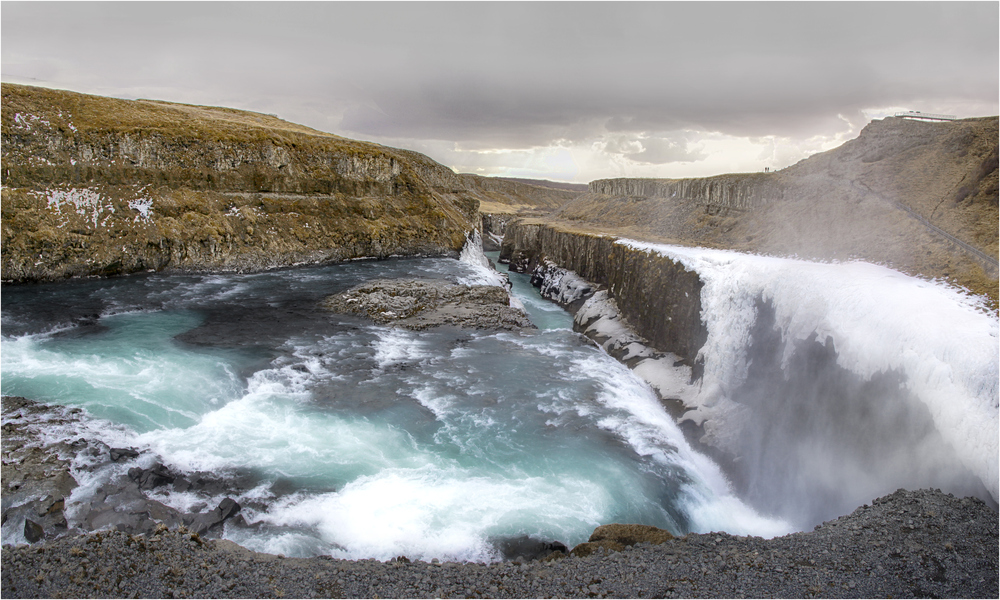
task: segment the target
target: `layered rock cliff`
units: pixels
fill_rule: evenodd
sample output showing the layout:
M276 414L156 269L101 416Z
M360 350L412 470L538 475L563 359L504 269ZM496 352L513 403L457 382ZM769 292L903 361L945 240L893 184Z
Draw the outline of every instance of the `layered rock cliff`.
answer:
M107 275L166 268L244 270L356 258L457 252L465 242L465 232L479 226L479 204L554 207L576 194L514 182L458 174L420 154L347 139L257 113L143 100L130 101L3 83L2 138L2 278L7 281L43 280L74 276Z
M674 180L664 179L633 179L625 178L598 180L590 183L588 191L593 194L617 197L646 197L701 205L710 210L730 209L740 211L753 209L783 199L784 190L780 180L767 174L729 174L712 177Z
M998 208L998 118L991 117L938 123L891 118L871 122L855 140L775 173L734 174L698 179L614 179L591 182L589 192L567 203L543 222L583 232L612 234L651 241L838 260L857 258L889 265L911 274L949 279L997 302Z

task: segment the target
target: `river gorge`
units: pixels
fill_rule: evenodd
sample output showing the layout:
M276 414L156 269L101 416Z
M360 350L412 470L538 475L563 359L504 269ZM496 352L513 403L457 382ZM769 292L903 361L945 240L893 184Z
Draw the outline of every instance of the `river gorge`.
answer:
M455 330L419 332L369 325L364 319L326 313L317 307L323 297L366 279L405 275L472 283L489 277L483 270L453 259L400 259L278 271L256 275L149 276L4 290L4 392L85 409L108 447L134 447L145 452L130 462L74 466L81 482L66 506L87 505L95 491L136 465L147 466L157 459L177 471L240 475L249 482L214 496L162 487L151 496L183 512L232 497L242 505L246 527L227 526L225 536L249 548L292 556L327 554L344 558L408 558L486 561L499 559L504 542L522 537L574 545L585 541L597 524L638 521L677 532L717 530L771 536L790 531L789 523L759 516L733 496L717 467L690 448L647 385L568 326L572 322L552 304L535 309L535 321L545 329L497 333ZM20 524L13 519L4 527L5 543L21 541ZM536 296L523 299L527 305L547 303Z
M422 155L332 136L266 115L149 101L122 101L5 84L2 319L4 595L13 595L98 594L277 595L275 561L303 566L311 583L279 588L295 595L492 597L750 595L991 595L996 588L1000 352L993 239L971 224L982 207L971 203L934 231L896 204L876 168L863 189L835 171L851 161L825 153L778 174L735 174L697 180L608 180L593 182L587 193L454 173ZM872 165L866 144L893 158L896 144L945 145L955 131L882 123L845 148ZM805 209L820 189L848 195L831 228L799 257L789 250L795 215L817 231L826 226ZM975 142L948 176L956 180L989 163L995 117L957 124ZM993 169L977 179L974 197L988 209ZM66 560L106 565L97 574L60 567ZM122 566L105 556L125 556L141 545L143 555ZM601 537L612 523L644 530ZM448 565L457 579L432 574ZM158 580L137 588L145 572Z

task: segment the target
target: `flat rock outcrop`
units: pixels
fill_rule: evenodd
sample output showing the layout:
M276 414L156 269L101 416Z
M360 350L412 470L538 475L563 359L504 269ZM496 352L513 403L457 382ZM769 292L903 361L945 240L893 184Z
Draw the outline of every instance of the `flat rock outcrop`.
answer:
M363 315L382 325L391 325L417 330L446 325L479 329L502 330L535 328L523 310L510 306L510 296L503 287L479 285L475 286L459 285L437 280L394 279L390 280L376 280L356 286L344 292L328 297L322 305L330 311Z

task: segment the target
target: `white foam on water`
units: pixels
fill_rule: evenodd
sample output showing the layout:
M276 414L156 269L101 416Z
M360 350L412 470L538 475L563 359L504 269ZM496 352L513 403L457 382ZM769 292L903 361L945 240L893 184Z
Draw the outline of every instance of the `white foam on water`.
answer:
M448 417L453 411L453 406L456 399L453 395L440 393L436 386L424 385L411 390L410 395L415 399L423 406L432 411L439 420Z
M747 376L749 335L756 319L756 302L759 297L771 303L783 338L786 363L797 342L816 334L819 340L833 339L839 365L865 379L891 370L904 375L908 391L926 406L940 434L954 449L966 467L980 478L995 501L998 497L998 443L1000 439L998 389L1000 352L997 317L984 308L982 300L946 284L918 279L883 267L862 262L828 263L751 255L728 251L651 244L629 240L618 240L622 245L663 255L697 272L702 281L702 314L709 336L699 355L705 362L704 385L700 400L704 416L734 408L725 404L732 391L741 385Z
M581 530L590 530L597 525L612 499L586 481L529 477L519 479L475 476L462 469L445 465L429 465L418 469L386 469L375 475L356 479L337 492L307 497L293 496L278 502L265 514L256 515L260 521L275 525L314 528L331 548L333 557L354 559L369 558L385 560L404 555L412 559L491 562L500 558L488 542L489 535L527 529L537 534L537 522L545 523L548 530L539 534L579 543Z
M167 463L185 471L225 471L238 468L254 468L290 476L346 476L356 471L371 472L412 459L422 465L427 459L416 452L407 433L356 418L341 417L335 413L303 410L310 396L309 387L287 380L284 369L270 369L253 374L246 395L202 416L197 424L184 428L161 429L138 436L137 441L162 456Z
M478 230L474 230L467 237L467 241L460 254L459 261L470 268L470 274L458 278L459 283L467 285L485 285L506 287L506 282L498 273L489 266L489 260L483 252L481 236Z
M128 424L138 429L150 429L166 425L192 422L213 405L233 396L240 388L235 375L224 361L157 345L156 339L167 337L177 328L170 318L157 318L154 325L145 320L146 314L131 313L101 320L116 327L100 341L84 339L65 342L44 334L1 339L5 393L89 408L95 415L128 419Z
M657 391L661 398L678 399L689 404L691 398L696 397L698 392L698 387L691 384L691 368L681 364L676 365L681 359L675 355L667 352L667 355L659 358L646 358L638 362L633 369L634 373L644 380Z
M681 510L689 516L691 529L696 532L725 531L735 534L768 537L790 533L795 529L791 524L780 519L770 518L759 514L736 497L727 479L715 463L689 446L683 434L646 383L634 373L607 355L599 354L575 360L574 372L601 382L602 390L598 397L600 402L616 411L598 421L599 426L617 434L640 456L648 457L662 464L680 468L690 479L682 485L684 497L679 500Z
M385 369L397 365L418 362L431 356L429 349L416 333L400 328L373 328L378 338L373 345L375 352L374 358L378 365L378 369Z

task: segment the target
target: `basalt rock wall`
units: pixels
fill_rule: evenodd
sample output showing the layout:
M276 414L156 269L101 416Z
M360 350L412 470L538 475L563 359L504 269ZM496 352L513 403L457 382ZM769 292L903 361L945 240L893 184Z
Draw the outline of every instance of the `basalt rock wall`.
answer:
M547 225L516 222L507 224L500 257L500 261L509 261L511 269L520 272L530 272L544 260L548 260L608 289L617 301L620 311L633 329L645 338L658 350L672 352L694 367L697 354L708 336L701 319L701 289L703 284L697 274L664 257L633 249L614 243L616 238L561 230Z
M589 193L620 197L639 197L669 199L675 202L689 202L720 209L750 210L783 199L784 190L778 177L773 174L752 173L748 174L730 174L705 178L679 179L647 179L625 178L598 180L589 183Z

